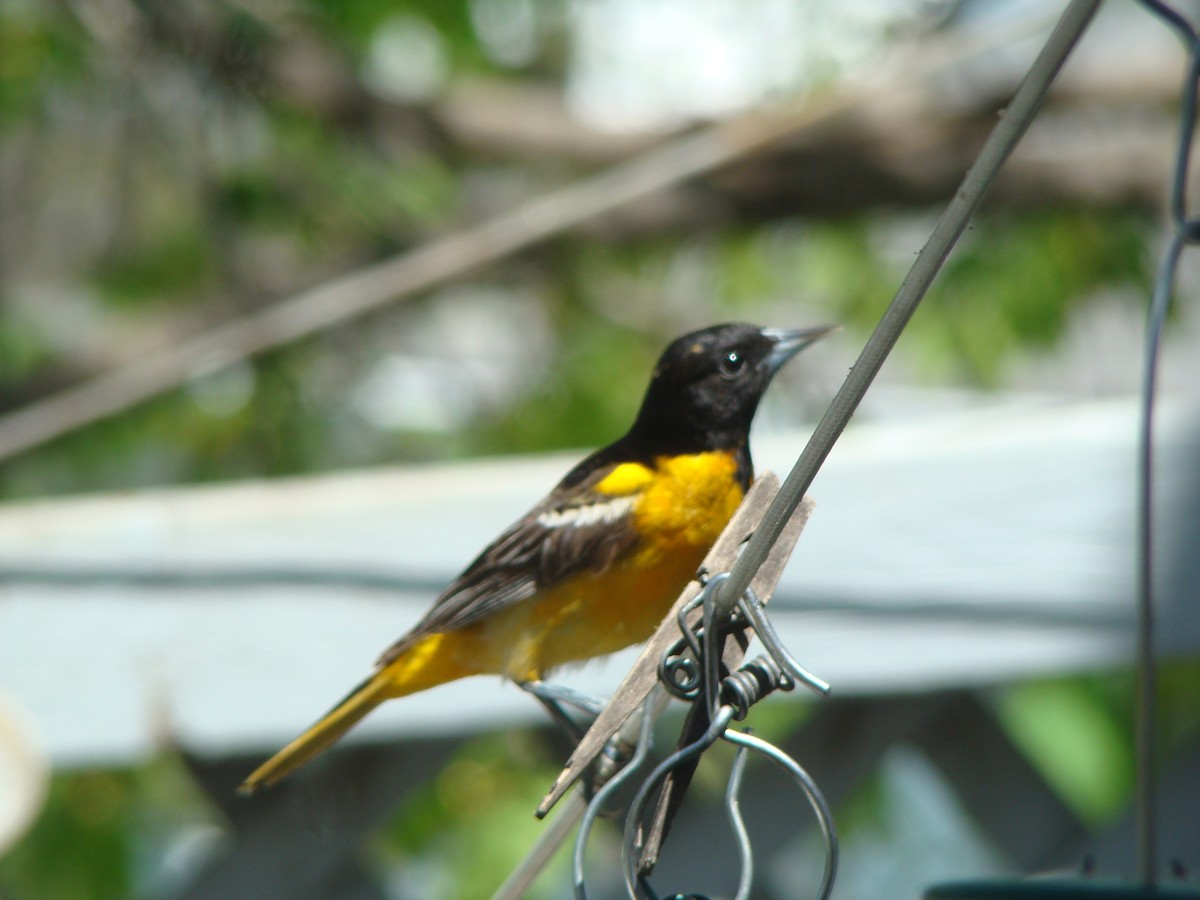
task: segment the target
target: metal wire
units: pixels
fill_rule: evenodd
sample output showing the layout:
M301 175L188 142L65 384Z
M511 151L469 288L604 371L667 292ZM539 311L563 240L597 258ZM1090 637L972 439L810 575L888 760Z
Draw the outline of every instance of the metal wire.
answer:
M704 617L700 632L692 628L688 615L679 615L681 639L664 653L659 678L668 691L688 697L709 712L710 724L699 738L674 752L653 769L639 787L627 813L622 844L622 871L630 898L655 898L646 873L637 871L645 808L659 786L673 772L684 769L721 738L740 747L730 773L725 802L733 830L740 864L737 900L750 897L754 872L753 850L741 817L738 798L747 751L760 753L786 769L796 782L816 814L826 848L826 865L817 897L828 897L837 865L837 846L831 813L817 785L796 761L762 739L726 730L732 721L743 719L752 705L777 690L791 690L800 678L822 694L829 686L802 667L779 641L758 598L748 595L743 606L746 623L772 636L764 642L768 651L721 679L719 667L727 633L713 618L713 599L728 575L724 573L707 580L696 602L704 606ZM588 836L583 828L576 846L576 898L583 900L585 896L582 880L584 846ZM695 664L687 669L688 684L680 685L675 661L689 652ZM598 794L588 809L588 826L603 798Z
M733 708L727 706L721 708L703 735L696 741L665 758L642 783L634 797L626 817L622 847L622 870L628 895L634 899L645 895L637 870L637 839L644 810L656 787L669 772L703 753L723 735L734 714Z
M726 809L737 843L740 861L740 875L736 898L748 897L753 883L753 855L751 842L740 809L739 794L746 763L747 749L741 746L737 752L731 768L726 794Z
M821 881L816 895L819 900L826 900L832 891L839 860L839 851L832 813L823 794L814 780L795 760L773 745L747 732L728 731L723 735L723 739L742 748L755 750L770 759L790 773L800 787L817 818L825 850L825 864Z
M1147 888L1155 886L1157 878L1157 834L1156 789L1154 765L1157 712L1156 669L1154 635L1154 494L1154 416L1162 333L1171 302L1180 259L1186 246L1200 242L1200 218L1188 216L1187 190L1200 86L1200 35L1192 24L1168 4L1154 0L1142 0L1142 5L1181 37L1188 55L1188 67L1181 91L1180 128L1170 188L1170 215L1172 233L1159 263L1148 312L1143 360L1138 439L1137 515L1137 584L1138 606L1137 672L1138 713L1136 723L1137 770L1136 787L1137 833L1137 862L1139 879Z
M758 753L774 762L790 774L815 814L825 849L825 862L820 883L815 895L820 900L825 900L831 893L838 865L838 845L832 812L817 784L800 764L777 747L747 732L730 731L727 727L744 712L727 702L719 708L705 733L694 742L678 750L663 760L640 785L627 813L621 854L622 870L628 895L635 900L655 897L646 878L637 871L638 839L645 809L658 786L670 772L683 766L703 753L720 739L739 747L730 775L726 791L726 808L733 828L740 865L738 888L734 900L745 900L751 895L754 867L752 847L741 816L738 800L747 751ZM576 847L577 873L582 871L582 842ZM582 898L582 884L577 881L576 896ZM757 699L774 689L768 687Z
M644 764L651 748L655 710L648 702L644 707L637 746L634 755L594 794L580 822L573 855L573 883L576 900L587 900L585 881L585 852L592 826L615 791Z
M756 636L760 639L771 655L793 678L802 683L821 696L828 696L831 691L831 686L806 668L788 652L774 627L765 613L765 606L752 589L748 587L738 607L754 627Z

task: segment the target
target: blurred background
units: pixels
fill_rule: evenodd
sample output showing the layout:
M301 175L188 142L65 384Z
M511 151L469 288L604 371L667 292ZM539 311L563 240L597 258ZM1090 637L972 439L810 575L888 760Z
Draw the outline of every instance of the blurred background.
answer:
M341 695L489 537L541 495L579 454L626 429L659 350L682 331L721 320L845 327L785 370L759 416L758 460L786 472L1061 10L1036 2L716 0L361 0L7 0L0 20L0 897L489 897L541 830L530 813L566 756L562 742L514 689L472 684L381 717L313 778L251 803L230 796L238 779ZM1144 311L1163 236L1184 56L1173 35L1137 5L1111 3L1094 24L813 488L820 507L780 596L792 650L843 691L829 704L779 697L755 713L761 732L785 743L831 792L845 844L838 898L913 896L936 878L1094 865L1121 874L1129 859L1134 404ZM1195 405L1200 349L1196 259L1184 255L1163 370L1164 593L1163 768L1176 804L1165 850L1186 879L1200 859L1185 837L1200 778L1195 543L1200 511ZM818 873L796 798L766 816L757 897L803 896ZM696 849L715 828L725 772L719 763L697 783L694 822L677 840ZM732 891L731 869L704 871L683 853L672 890ZM534 895L565 896L562 859ZM624 669L617 662L585 676L609 691ZM765 775L746 816L780 792Z

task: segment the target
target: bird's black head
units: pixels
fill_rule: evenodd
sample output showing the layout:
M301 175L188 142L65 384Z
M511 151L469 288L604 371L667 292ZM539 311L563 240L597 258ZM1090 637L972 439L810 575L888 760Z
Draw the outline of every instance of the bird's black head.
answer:
M669 345L658 362L630 436L657 446L670 447L679 452L740 448L746 444L750 427L760 400L775 372L792 356L832 330L833 326L794 330L766 329L743 323L730 323L711 327L682 336Z

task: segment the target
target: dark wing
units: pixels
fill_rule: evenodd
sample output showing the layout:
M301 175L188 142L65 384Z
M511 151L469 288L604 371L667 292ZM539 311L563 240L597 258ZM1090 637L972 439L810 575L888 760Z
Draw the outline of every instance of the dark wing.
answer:
M597 493L594 488L613 468L604 464L580 480L573 480L574 472L544 500L487 547L439 597L424 618L380 657L379 665L386 665L427 635L459 629L527 599L544 589L583 569L601 573L637 541L632 514L637 496L618 497Z

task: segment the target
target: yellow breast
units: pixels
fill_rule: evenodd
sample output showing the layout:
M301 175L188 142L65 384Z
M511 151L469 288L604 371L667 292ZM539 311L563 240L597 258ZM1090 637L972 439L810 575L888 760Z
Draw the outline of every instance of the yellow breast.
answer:
M659 624L741 502L743 492L736 477L737 463L731 453L712 452L695 455L659 458L654 468L634 463L619 464L595 489L600 493L634 500L632 512L639 537L636 544L603 573L583 572L544 592L526 607L512 631L504 673L517 680L538 677L558 665L610 653L646 639Z
M701 454L661 458L657 462L656 475L644 486L634 512L640 534L659 535L659 544L701 547L705 553L724 528L743 498L743 492L736 478L737 462L731 453L711 452Z

